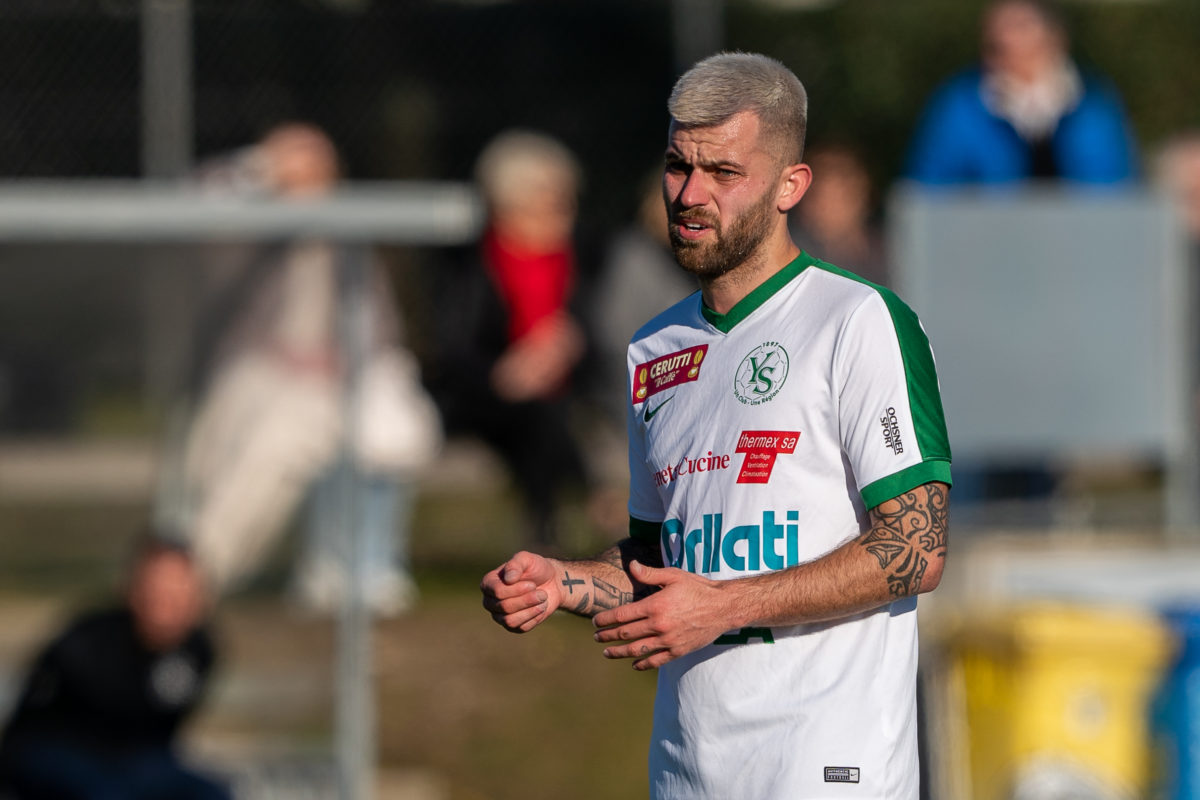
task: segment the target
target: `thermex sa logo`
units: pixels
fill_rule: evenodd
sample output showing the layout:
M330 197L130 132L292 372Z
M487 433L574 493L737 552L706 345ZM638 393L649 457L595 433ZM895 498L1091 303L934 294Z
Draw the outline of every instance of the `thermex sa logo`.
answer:
M786 350L776 342L765 342L746 355L737 369L734 378L734 394L741 403L753 406L759 405L772 399L782 387L787 377L789 365L789 359Z
M764 484L769 482L777 456L781 454L790 454L794 452L800 435L800 431L741 431L735 452L746 454L737 478L737 483Z

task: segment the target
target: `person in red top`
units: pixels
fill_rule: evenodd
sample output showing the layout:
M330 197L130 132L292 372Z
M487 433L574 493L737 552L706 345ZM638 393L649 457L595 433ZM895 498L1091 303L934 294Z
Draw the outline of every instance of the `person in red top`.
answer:
M587 482L583 459L567 422L572 376L586 350L586 335L571 307L579 272L574 238L581 171L573 154L557 140L538 132L515 130L501 133L484 148L476 163L476 180L488 207L488 224L477 246L459 254L441 277L445 280L437 308L439 352L427 370L429 382L441 408L448 433L475 434L502 456L520 490L536 544L555 546L559 541L557 510L570 486Z

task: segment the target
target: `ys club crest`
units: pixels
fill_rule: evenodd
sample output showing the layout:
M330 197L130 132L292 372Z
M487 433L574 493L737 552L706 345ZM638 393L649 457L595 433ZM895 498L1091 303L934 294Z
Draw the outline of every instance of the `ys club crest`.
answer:
M785 349L778 342L764 342L747 354L738 367L734 375L733 388L734 394L741 403L749 405L758 405L770 400L779 392L787 378L789 366L789 358Z

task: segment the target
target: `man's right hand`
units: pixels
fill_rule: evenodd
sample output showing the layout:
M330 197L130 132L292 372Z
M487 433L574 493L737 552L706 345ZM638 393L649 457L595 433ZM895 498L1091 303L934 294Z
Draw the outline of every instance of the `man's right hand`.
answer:
M558 574L557 563L538 554L522 551L484 576L480 586L483 596L483 606L491 613L494 620L509 631L519 633L528 632L548 618L561 605L562 595L556 579Z

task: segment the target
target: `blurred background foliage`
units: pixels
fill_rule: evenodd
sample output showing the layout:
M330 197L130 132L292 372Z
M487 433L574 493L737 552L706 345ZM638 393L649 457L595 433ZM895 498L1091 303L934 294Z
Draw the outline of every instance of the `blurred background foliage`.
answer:
M282 119L307 119L332 134L352 180L469 179L474 158L490 137L511 126L538 128L561 138L579 155L587 172L582 221L597 239L631 220L644 175L661 161L667 120L665 96L697 43L686 13L716 10L723 22L723 48L762 51L783 60L805 81L811 96L810 142L847 142L862 151L881 190L897 179L916 120L934 86L977 59L980 0L674 0L193 0L194 153L197 159L249 144ZM448 779L450 797L635 796L642 792L651 681L598 659L578 620L558 620L545 637L513 639L487 621L478 608L477 576L522 543L515 511L494 505L493 490L447 482L420 499L414 559L425 595L420 613L391 623L380 639L383 762L427 766ZM0 179L140 177L141 173L141 0L0 0ZM17 357L52 368L21 371L43 377L33 419L6 416L0 401L0 434L144 433L162 423L137 402L146 329L141 311L146 269L136 247L55 244L6 247L0 259L0 362ZM1069 0L1063 7L1078 61L1113 82L1128 106L1144 159L1172 133L1200 127L1200 0ZM110 589L124 545L145 517L144 497L77 503L12 497L0 497L0 588L7 605L0 672L26 652L58 606L18 624L25 595L68 600ZM327 701L326 660L304 655L329 652L330 629L259 603L280 596L289 553L280 553L276 570L246 599L246 617L234 617L230 661L249 673L217 706L208 730L258 726L287 737L329 714L299 702L295 713L268 691L282 672L272 632L295 636L301 654L282 648L291 668L321 667L303 691ZM411 281L421 254L388 254ZM43 259L58 269L23 270Z
M938 82L976 59L980 0L843 0L836 2L669 3L664 0L529 0L525 2L437 2L413 0L194 0L195 153L200 157L252 141L275 121L306 118L329 130L343 150L350 177L361 179L468 178L475 155L494 133L511 126L537 127L558 136L581 155L589 174L585 209L600 229L629 219L639 179L658 159L666 120L665 99L689 42L685 15L713 8L724 23L724 48L762 51L781 59L799 74L811 91L811 141L850 141L867 152L876 181L885 186L901 172L905 147L925 100ZM139 173L139 0L14 0L0 5L0 176L133 177ZM1190 0L1073 2L1062 4L1078 60L1116 84L1130 110L1144 153L1175 131L1200 125L1200 69L1200 4ZM673 34L672 14L683 16L682 35Z
M667 119L665 99L677 74L713 40L725 48L761 51L783 60L805 81L811 96L810 143L846 142L863 153L874 178L880 214L889 187L901 173L910 138L928 96L941 81L977 60L981 0L523 0L191 0L194 135L190 148L196 161L252 143L280 120L305 119L331 133L351 180L469 180L476 155L497 132L513 127L537 128L558 137L579 154L586 174L580 221L585 253L598 254L607 238L633 218L645 176L661 161ZM142 175L142 0L7 0L0 4L0 178L136 178ZM60 364L45 374L47 398L30 421L5 412L0 385L0 432L130 432L156 420L126 402L142 390L142 274L118 266L135 261L115 247L60 261L70 268L32 273L20 266L28 254L9 247L2 277L10 291L0 298L0 361ZM1200 3L1195 0L1067 0L1062 6L1078 61L1115 84L1129 109L1144 162L1172 133L1200 127ZM408 248L389 255L403 298L420 296L431 271L426 253ZM420 354L429 308L407 303L413 346ZM52 399L86 396L84 408L58 408ZM88 296L86 314L67 296ZM716 38L703 33L716 20Z
M803 79L810 93L810 141L853 142L868 158L878 184L887 185L901 173L907 144L926 100L940 82L978 59L978 24L982 0L849 0L816 10L783 13L769 6L744 3L730 6L728 46L765 52L783 60ZM1060 6L1071 35L1073 53L1083 69L1102 75L1117 87L1130 112L1144 156L1175 132L1200 125L1200 70L1195 69L1200 51L1200 4L1186 0L1165 0L1161 2L1068 2Z

